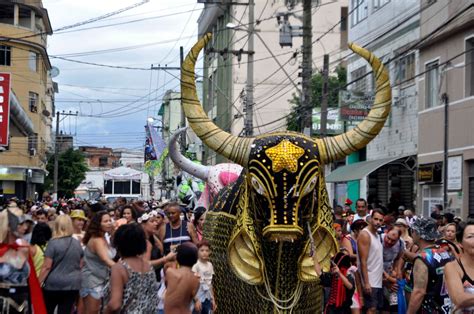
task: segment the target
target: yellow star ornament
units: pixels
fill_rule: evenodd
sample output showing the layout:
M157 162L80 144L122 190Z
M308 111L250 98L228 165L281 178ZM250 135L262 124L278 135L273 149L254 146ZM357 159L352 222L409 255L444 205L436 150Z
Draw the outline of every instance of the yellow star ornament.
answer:
M295 145L289 141L285 139L275 146L267 149L265 152L272 162L272 168L275 173L279 172L284 169L286 169L294 174L298 168L298 160L304 153L304 149Z

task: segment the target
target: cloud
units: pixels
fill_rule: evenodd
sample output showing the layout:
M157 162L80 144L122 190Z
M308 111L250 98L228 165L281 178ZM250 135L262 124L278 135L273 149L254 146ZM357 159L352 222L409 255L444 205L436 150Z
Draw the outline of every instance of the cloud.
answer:
M81 145L86 143L101 146L137 148L144 143L144 126L148 115L156 115L164 92L171 88L179 89L177 80L165 72L113 69L69 62L51 57L52 64L60 69L60 75L53 79L58 82L60 92L56 96L56 110L79 111L81 115L91 115L100 117L78 117L76 122L63 121L60 128L67 132L77 128L77 143ZM153 64L160 62L175 66L179 64L179 46L192 44L195 39L189 36L197 37L197 19L200 11L189 11L199 9L202 5L197 5L195 0L178 0L170 1L152 0L144 5L104 20L82 26L77 28L87 28L116 23L125 23L121 25L71 32L58 33L48 37L48 53L52 56L88 52L88 54L72 56L67 58L88 62L113 65L149 68ZM112 12L139 2L139 0L94 0L68 1L46 0L42 3L48 11L53 29L83 21ZM90 52L166 41L177 40L166 43L151 45L135 49L124 49L120 51L94 54ZM144 19L181 12L185 13L162 18ZM145 19L143 21L124 24L129 20ZM183 37L177 39L183 31ZM175 71L173 75L180 76Z

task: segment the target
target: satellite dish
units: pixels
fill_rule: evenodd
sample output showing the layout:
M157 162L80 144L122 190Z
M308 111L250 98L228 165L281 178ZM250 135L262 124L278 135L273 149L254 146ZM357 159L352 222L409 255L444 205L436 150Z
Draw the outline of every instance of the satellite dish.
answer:
M50 75L52 78L57 77L60 73L60 72L59 68L58 68L54 66L53 66L50 71Z
M49 111L45 109L45 110L42 111L42 114L47 117L51 116L50 115L50 112Z

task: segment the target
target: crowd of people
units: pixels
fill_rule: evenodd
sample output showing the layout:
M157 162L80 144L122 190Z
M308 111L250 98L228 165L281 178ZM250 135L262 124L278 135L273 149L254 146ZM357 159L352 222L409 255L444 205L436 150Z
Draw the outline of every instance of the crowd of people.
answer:
M76 200L47 201L37 204L10 200L0 212L0 313L141 313L210 313L218 309L213 287L213 267L210 261L211 247L203 236L205 208L188 210L174 202L137 201L130 202L120 197L114 204L92 203ZM436 206L430 217L416 217L411 210L400 207L398 211L390 211L379 204L369 205L363 198L355 202L355 212L348 204L334 208L334 228L340 251L332 258L331 269L326 272L314 256L315 270L325 291L325 304L322 313L474 313L474 222L465 222L449 213L443 213L442 206Z
M323 273L315 257L315 270L320 275L326 290L325 313L474 313L474 267L474 221L470 220L466 222L450 213L444 213L441 205L435 205L430 217L416 217L411 210L400 206L398 211L391 211L379 204L369 205L365 199L358 199L355 204L356 212L352 211L349 206L337 206L334 211L334 228L339 245L340 251L333 259L332 268L328 273Z
M192 211L175 202L136 201L129 202L124 198L118 198L114 204L97 202L91 203L73 199L54 202L47 200L42 203L35 204L11 200L0 209L0 313L197 313L209 313L217 308L212 287L213 268L209 259L211 246L202 236L205 208L197 208Z

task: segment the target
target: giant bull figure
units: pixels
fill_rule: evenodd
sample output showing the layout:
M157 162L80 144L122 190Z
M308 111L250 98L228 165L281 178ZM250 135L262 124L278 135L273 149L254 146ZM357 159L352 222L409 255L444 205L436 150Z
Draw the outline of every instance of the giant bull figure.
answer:
M277 132L250 138L236 137L220 129L205 114L196 95L194 71L195 62L200 51L210 39L210 35L206 35L191 49L182 66L181 77L182 104L185 114L194 131L209 148L244 167L244 171L235 184L225 188L208 214L204 229L204 235L210 242L213 252L212 259L215 269L214 285L219 310L223 313L267 313L278 312L319 313L322 308L321 291L310 254L314 251L323 268L328 270L330 258L337 248L332 227L332 217L323 172L324 165L348 155L366 146L381 130L389 114L391 106L391 89L387 71L378 59L368 51L351 43L350 48L369 62L372 67L376 83L375 101L366 119L349 131L338 136L314 139L299 133L287 132Z
M236 181L242 171L242 166L234 163L223 163L211 166L206 166L192 162L180 153L177 141L179 135L186 131L186 128L180 128L171 137L168 146L170 157L177 167L190 174L200 179L206 183L206 186L198 201L196 203L196 207L202 206L207 209L221 190L226 186Z

